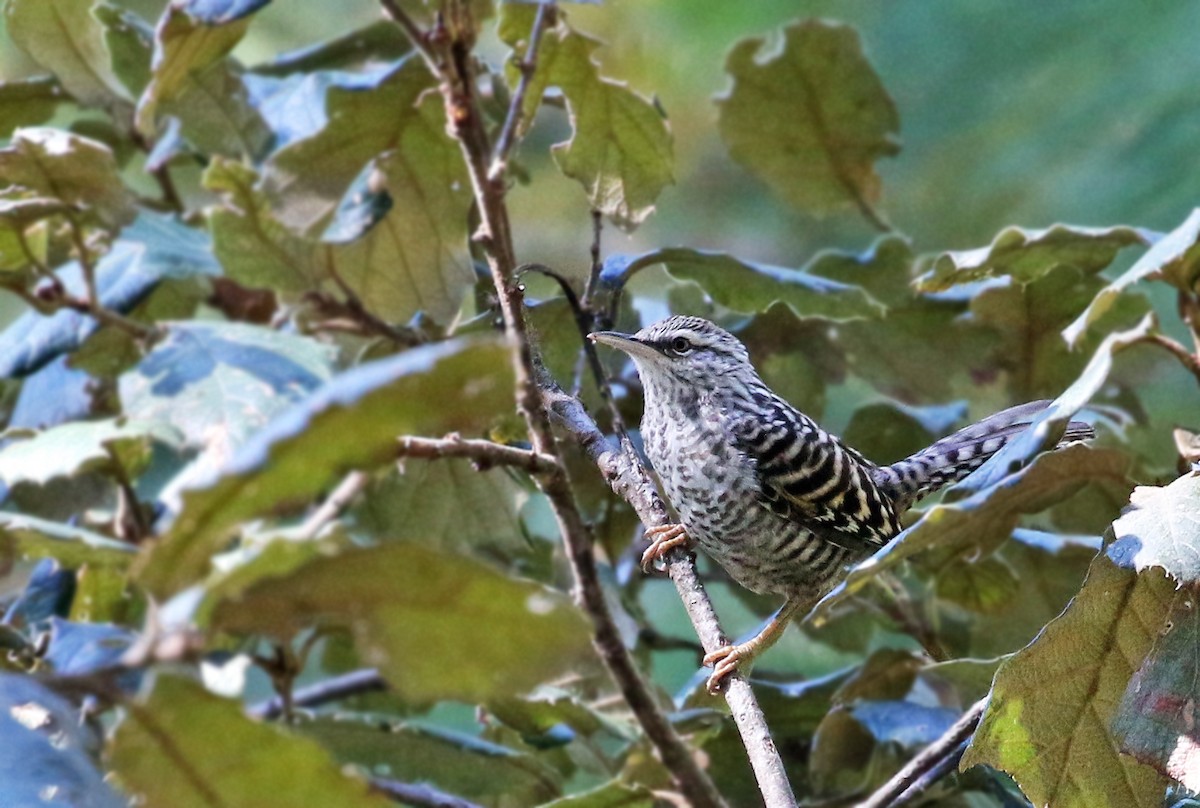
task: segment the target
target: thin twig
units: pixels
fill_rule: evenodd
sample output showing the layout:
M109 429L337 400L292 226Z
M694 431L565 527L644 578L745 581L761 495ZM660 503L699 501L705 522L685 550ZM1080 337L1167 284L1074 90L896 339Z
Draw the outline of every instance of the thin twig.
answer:
M66 216L72 240L77 252L85 285L86 300L89 308L93 310L100 308L96 287L95 269L90 250L87 246L82 228L75 217L69 213Z
M622 448L616 447L603 435L580 401L547 382L545 394L548 407L557 421L579 444L597 467L615 493L629 503L646 526L665 525L669 520L667 510L648 472L627 442ZM748 756L766 806L770 808L796 805L780 756L771 736L762 711L748 682L736 672L726 680L724 695ZM667 556L668 570L705 652L712 652L727 643L714 609L696 572L694 561L689 553L676 549Z
M346 475L335 489L317 509L305 521L298 530L298 538L309 539L316 537L326 525L333 521L365 490L371 479L368 473L360 471L353 471Z
M532 25L525 54L517 63L521 78L511 98L505 121L497 139L490 167L487 176L490 181L495 182L507 172L508 158L516 139L516 133L523 115L525 98L536 72L538 51L546 25L552 24L557 10L552 2L539 3Z
M516 276L517 264L506 202L504 176L488 177L487 162L491 151L475 83L471 46L459 27L449 31L440 28L433 37L425 38L393 0L381 0L386 10L413 37L439 81L451 133L458 143L470 178L481 225L474 236L484 251L513 355L517 408L527 424L533 450L557 458L558 451L535 373L535 363L524 316L522 295ZM558 525L575 580L576 596L592 625L593 644L676 784L693 805L714 808L725 805L718 791L666 717L634 663L609 610L594 562L592 533L578 509L569 479L559 463L556 471L537 477L538 486L546 497ZM434 54L432 42L444 52Z
M554 456L484 440L464 439L454 436L441 439L403 437L398 440L397 456L430 459L455 458L469 458L482 466L512 466L524 469L534 475L558 471L558 460Z
M478 804L457 796L446 793L426 784L412 784L386 778L373 776L368 779L373 789L398 802L417 808L483 808Z
M386 680L374 669L362 669L334 677L294 691L292 695L292 706L302 708L314 707L364 693L383 691L387 689ZM284 700L280 694L250 707L247 711L251 717L266 720L274 719L284 715Z
M603 266L601 258L602 252L603 214L599 209L591 209L593 236L589 252L590 256L589 274L581 301L582 308L597 317L593 303ZM605 323L600 325L601 328L609 328L612 324Z
M401 28L415 48L421 53L434 75L439 75L441 71L437 60L437 56L430 46L425 35L408 14L404 11L396 0L379 0L386 16Z
M986 707L987 697L976 702L939 738L923 750L888 781L857 806L857 808L890 808L901 804L901 798L906 800L917 795L919 791L909 793L911 786L924 781L923 790L933 783L937 778L930 779L925 776L939 770L942 776L950 770L944 763L946 757L954 757L964 743L975 731Z
M1150 333L1141 337L1139 341L1155 345L1165 349L1177 358L1182 365L1200 382L1200 358L1187 350L1185 346L1171 338L1159 333Z
M891 804L888 808L896 808L910 802L926 791L937 782L949 774L957 767L963 756L969 743L968 741L964 741L953 751L940 760L935 766L923 774L900 794Z

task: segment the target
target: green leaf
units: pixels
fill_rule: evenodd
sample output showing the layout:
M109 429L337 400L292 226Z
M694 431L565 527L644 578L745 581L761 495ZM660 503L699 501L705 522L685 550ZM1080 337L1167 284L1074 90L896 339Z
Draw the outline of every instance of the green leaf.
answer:
M91 213L105 226L116 227L132 222L135 212L132 195L123 184L112 152L105 144L54 128L27 128L15 131L8 147L0 150L0 176L4 176L5 182L25 188L44 198L52 198Z
M814 609L813 617L819 622L827 617L833 604L860 590L879 573L896 567L901 561L930 550L958 554L988 552L1010 536L1021 515L1038 512L1068 496L1089 480L1108 478L1124 479L1129 461L1121 452L1091 449L1083 445L1074 446L1040 455L1030 464L967 499L952 503L939 503L929 508L917 523L903 532L883 550L851 571L847 578Z
M932 263L931 267L917 282L922 292L943 291L956 285L1002 276L1012 277L1017 283L1028 283L1036 280L1059 266L1072 266L1090 276L1108 266L1122 248L1135 244L1146 244L1149 240L1146 233L1130 227L1090 228L1059 224L1039 231L1010 226L998 234L989 246L973 250L941 253Z
M848 446L852 446L877 463L890 463L907 457L927 447L940 437L949 434L966 413L965 405L961 403L935 407L912 407L893 400L885 400L863 405L855 410L848 425L841 436Z
M69 96L58 80L50 76L36 76L31 78L6 80L0 83L0 132L12 132L18 128L39 125L50 119L61 105L69 100Z
M8 31L14 42L29 54L31 58L54 75L66 91L83 105L128 111L132 98L113 69L111 55L106 44L104 27L92 12L94 0L9 0L5 10Z
M539 808L652 808L659 803L652 792L642 785L633 785L618 781L610 781L609 783L581 793L568 795L545 804Z
M1195 651L1200 645L1200 593L1195 583L1189 583L1178 596L1150 654L1137 671L1125 692L1112 723L1112 732L1121 750L1178 781L1191 791L1200 791L1200 704L1196 697L1196 684L1200 679L1200 658Z
M1110 556L1121 565L1141 571L1160 566L1179 584L1200 582L1200 525L1195 517L1200 510L1200 473L1192 472L1180 477L1166 487L1139 486L1132 493L1129 508L1111 525L1114 539L1109 549Z
M354 510L357 524L377 539L417 541L446 548L488 547L516 553L529 546L520 517L520 510L529 495L507 468L478 471L467 459L432 460L409 460L367 490L362 505Z
M285 733L276 727L253 722L245 717L240 704L213 696L197 684L174 675L159 674L147 703L126 705L127 714L116 731L108 750L112 768L124 789L145 804L189 808L299 808L303 806L383 807L392 804L382 797L370 793L366 781L345 776L314 741Z
M1033 643L1005 663L997 673L988 708L962 762L963 769L983 763L1010 773L1033 804L1070 808L1114 808L1160 805L1167 782L1151 769L1121 754L1108 727L1128 682L1148 652L1173 598L1173 585L1159 573L1138 574L1117 566L1103 553L1093 561L1085 586L1060 617L1051 622Z
M872 209L881 196L881 182L873 167L876 159L898 153L899 118L893 102L863 54L857 31L843 24L809 19L783 29L783 50L763 57L764 40L755 38L738 41L727 58L726 69L733 80L732 88L718 100L720 133L733 158L797 208L819 216L855 206L873 220L878 218Z
M298 732L317 741L340 763L351 763L370 771L388 771L388 777L407 782L428 782L457 796L490 804L540 805L562 794L562 787L559 775L532 755L518 753L509 748L460 734L398 723L386 723L360 716L339 716L303 722L296 726Z
M151 79L151 61L153 49L154 31L142 18L132 11L104 2L98 2L93 7L92 13L103 27L106 47L111 56L111 67L113 74L119 78L126 89L135 95L140 95Z
M1130 269L1098 293L1084 312L1062 332L1064 337L1072 346L1078 345L1083 336L1114 304L1129 288L1145 279L1160 277L1188 294L1194 292L1197 277L1200 273L1200 208L1198 208L1175 230L1157 240Z
M156 28L151 79L138 101L135 123L142 134L152 137L156 134L156 120L159 105L180 97L188 86L194 82L197 75L226 56L242 38L249 24L248 18L221 25L206 24L192 17L184 6L172 3L165 10Z
M133 421L122 418L91 421L76 421L58 425L24 438L16 436L0 452L0 480L10 486L22 483L44 485L59 477L73 477L90 472L113 473L121 468L134 478L148 460L151 441L155 440L170 445L178 445L179 437L175 431L149 422Z
M601 77L594 56L601 42L572 30L559 13L556 22L545 30L537 56L537 67L525 98L525 127L529 126L548 87L558 86L566 100L573 129L572 139L553 146L554 159L564 174L582 184L591 207L606 215L623 228L630 229L641 223L654 209L655 202L664 188L673 182L673 140L659 107L620 83ZM507 4L502 7L500 37L514 49L509 66L509 84L515 87L519 74L516 64L523 58L536 11L531 5Z
M377 666L398 694L419 703L446 698L471 702L521 693L537 684L572 669L590 656L589 634L584 621L565 596L536 584L517 580L462 557L443 554L414 543L397 543L315 560L286 577L257 583L237 599L220 604L214 613L213 628L239 633L266 634L286 640L315 621L350 627L362 658ZM498 631L498 626L519 627L516 632Z
M141 558L137 580L155 595L166 596L202 576L211 555L223 546L236 523L260 516L288 503L303 503L322 492L347 470L377 465L395 456L395 438L402 434L441 434L457 430L469 433L512 406L509 350L502 343L455 340L413 350L361 366L339 376L278 417L240 449L219 478L206 487L185 493L183 509L168 533ZM442 402L436 409L428 406L430 401Z
M163 100L157 105L157 114L162 117L172 117L180 121L180 133L194 148L206 155L224 155L246 159L260 158L271 144L272 135L261 115L251 102L243 80L242 69L227 58L189 73L186 84L175 97Z
M187 473L189 479L211 478L255 432L293 404L299 402L332 377L335 352L327 346L303 336L248 324L234 323L179 322L171 324L166 336L135 368L119 377L119 393L125 414L139 421L165 425L182 433L184 447L201 453Z
M73 568L85 565L123 568L134 560L134 547L78 527L54 522L22 514L0 512L0 549L6 548L23 557L32 558L53 558L64 566Z
M862 289L815 275L805 269L797 270L741 260L725 253L679 248L666 248L636 256L613 257L605 264L610 282L622 283L642 268L662 264L672 277L697 283L719 304L739 312L763 312L775 302L785 303L797 316L819 318L837 322L881 316L884 308Z

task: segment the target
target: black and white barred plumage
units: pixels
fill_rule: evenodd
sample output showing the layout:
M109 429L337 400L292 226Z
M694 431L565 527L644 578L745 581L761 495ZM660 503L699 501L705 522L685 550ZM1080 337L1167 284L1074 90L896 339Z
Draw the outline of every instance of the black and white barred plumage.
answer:
M645 392L642 432L646 451L687 534L729 571L735 580L754 591L776 593L809 602L828 590L847 566L875 552L900 530L900 515L920 497L966 476L1028 425L1047 402L1035 402L1000 412L890 466L877 466L768 389L750 363L746 349L734 336L704 319L678 316L660 321L631 336L603 333L595 337L628 353L637 366ZM1064 442L1092 437L1089 425L1072 421Z

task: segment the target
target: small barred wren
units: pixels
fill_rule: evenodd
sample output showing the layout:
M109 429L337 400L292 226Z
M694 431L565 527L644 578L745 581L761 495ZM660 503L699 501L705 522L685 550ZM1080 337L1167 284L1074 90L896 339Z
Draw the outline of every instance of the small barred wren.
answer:
M805 613L841 579L847 566L867 558L901 530L900 515L922 496L968 475L1028 425L1048 402L1035 402L1008 409L940 440L924 450L888 466L877 465L830 434L769 389L752 366L746 348L730 333L699 317L672 316L631 335L603 331L589 335L593 341L619 349L631 357L644 385L644 413L641 427L645 450L681 523L648 529L652 543L641 559L646 570L671 549L693 539L740 584L756 592L784 595L786 602L759 634L745 643L725 646L704 658L714 668L707 686L714 692L725 677L775 643L794 614ZM1063 444L1094 437L1090 425L1072 421L1064 432Z

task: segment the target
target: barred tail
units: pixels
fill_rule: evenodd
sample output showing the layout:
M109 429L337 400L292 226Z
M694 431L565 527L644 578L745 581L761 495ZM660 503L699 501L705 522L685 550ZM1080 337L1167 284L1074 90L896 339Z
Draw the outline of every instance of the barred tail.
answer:
M879 466L873 471L875 483L894 500L898 514L908 508L917 499L946 485L962 479L980 466L1015 436L1023 431L1051 402L1044 400L1020 405L997 413L938 441L929 447L889 466ZM1093 438L1095 432L1090 425L1080 421L1070 421L1059 445Z

